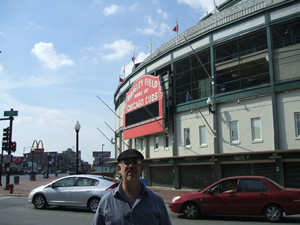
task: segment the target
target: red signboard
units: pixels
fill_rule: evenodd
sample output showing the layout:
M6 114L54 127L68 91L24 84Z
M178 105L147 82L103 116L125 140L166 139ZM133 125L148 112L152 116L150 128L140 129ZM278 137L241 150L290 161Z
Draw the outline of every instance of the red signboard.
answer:
M12 162L18 164L23 163L23 157L13 156L12 158Z
M35 154L39 154L44 153L44 149L42 148L35 148L37 149L33 149L31 152Z
M164 130L163 109L163 93L161 87L160 76L144 75L136 81L129 91L126 95L126 100L124 114L123 119L124 135L124 139L127 139L146 135L161 132Z

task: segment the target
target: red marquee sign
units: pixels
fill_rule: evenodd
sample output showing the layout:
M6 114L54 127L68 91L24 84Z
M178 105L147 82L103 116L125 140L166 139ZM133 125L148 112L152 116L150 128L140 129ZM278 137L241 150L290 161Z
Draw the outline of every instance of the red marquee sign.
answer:
M13 156L12 158L12 162L18 164L23 163L23 157Z
M161 132L164 130L163 109L163 93L161 87L160 76L144 75L136 81L129 91L126 95L126 100L123 120L124 130L124 139L127 139L146 135L154 133Z

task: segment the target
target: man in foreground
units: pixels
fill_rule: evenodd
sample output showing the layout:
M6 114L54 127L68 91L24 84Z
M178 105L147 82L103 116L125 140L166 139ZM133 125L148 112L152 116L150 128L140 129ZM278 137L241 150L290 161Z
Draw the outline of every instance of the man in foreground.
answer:
M168 213L163 200L159 195L146 187L140 180L140 176L144 168L143 160L144 158L140 152L134 149L128 149L120 154L117 159L119 163L117 167L118 171L122 177L122 181L119 186L103 197L100 202L93 221L93 225L125 225L129 224L140 225L171 225L171 222L169 218Z

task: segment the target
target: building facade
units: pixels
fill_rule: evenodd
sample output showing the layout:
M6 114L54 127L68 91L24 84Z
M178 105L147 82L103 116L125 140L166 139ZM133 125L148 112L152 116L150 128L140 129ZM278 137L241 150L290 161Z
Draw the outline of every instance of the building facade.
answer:
M119 85L114 94L116 140L115 156L130 147L138 149L145 157L145 169L143 177L148 179L148 184L154 186L166 186L176 188L191 188L201 189L223 177L242 175L260 175L268 177L287 187L300 187L300 33L300 2L292 0L256 0L240 1L227 1L218 7L220 11L208 15L195 25L163 45L133 69L132 73Z

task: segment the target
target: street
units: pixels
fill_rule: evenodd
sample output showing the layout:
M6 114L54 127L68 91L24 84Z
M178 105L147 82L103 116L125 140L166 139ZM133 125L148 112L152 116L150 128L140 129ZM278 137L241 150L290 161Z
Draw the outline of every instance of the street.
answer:
M67 225L91 225L94 215L93 214L84 209L71 208L53 207L43 210L38 210L34 208L34 206L28 203L27 197L23 197L0 195L0 225L39 225L43 222L43 225L62 224ZM257 225L264 225L269 224L261 217L231 217L213 216L202 219L192 220L185 219L174 213L169 212L170 217L173 225L199 225L197 224L206 225L235 225L246 224ZM300 215L292 216L285 217L281 223L276 223L279 225L296 224L300 224Z
M0 225L40 225L42 221L43 225L57 224L76 225L91 224L94 216L94 214L89 212L85 209L56 207L52 207L44 210L38 210L34 208L34 206L28 203L28 199L26 195L7 195L8 191L5 191L0 194ZM270 224L265 221L263 217L243 216L236 217L230 216L211 216L195 220L191 220L185 219L180 215L170 212L169 209L168 204L166 204L169 214L171 220L173 225L199 225L197 224L206 225L241 225L239 224L263 225ZM295 216L285 216L279 225L288 224L300 224L300 214ZM44 179L42 174L36 176L37 180L32 183L32 188L37 185L38 181L48 181L48 179ZM30 179L29 175L20 175L20 184L25 184ZM0 188L5 188L5 176L2 176L2 185ZM68 174L59 174L57 178L67 175ZM11 176L10 182L12 183L15 176ZM51 174L51 178L55 175ZM29 192L32 189L28 189Z

